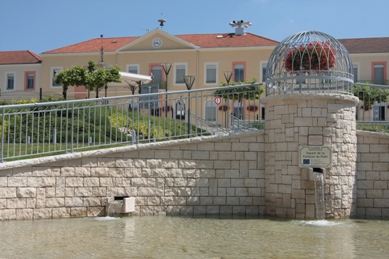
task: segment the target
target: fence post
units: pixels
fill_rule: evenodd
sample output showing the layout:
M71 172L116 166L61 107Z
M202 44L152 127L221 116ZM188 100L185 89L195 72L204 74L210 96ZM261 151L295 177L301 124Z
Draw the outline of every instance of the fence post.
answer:
M39 96L41 102L42 100L43 92L42 87L41 87L39 91Z
M65 136L65 153L68 153L68 128L67 130L68 124L68 108L69 104L67 102L66 105L66 114L65 127L66 131Z
M74 144L73 142L74 132L74 113L75 115L74 110L74 102L72 102L72 106L71 117L72 117L71 124L71 151L73 154L74 149L73 151Z
M5 109L3 106L2 110L1 127L1 141L0 150L1 148L0 157L0 162L3 163L4 142L4 131L5 133L4 126L5 128L4 119L5 113Z

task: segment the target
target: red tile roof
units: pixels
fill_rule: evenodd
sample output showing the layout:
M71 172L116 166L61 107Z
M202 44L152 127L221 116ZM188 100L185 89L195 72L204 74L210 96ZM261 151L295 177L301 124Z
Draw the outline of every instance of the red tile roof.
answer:
M246 35L238 36L233 33L216 33L212 34L197 34L177 35L175 36L202 48L211 48L234 47L243 47L266 46L273 46L278 45L279 42L266 38L250 33L246 33Z
M0 64L28 64L41 63L41 57L38 55L28 50L23 50L21 51L8 51L0 52Z
M135 40L140 37L116 37L114 38L96 38L82 42L63 47L48 51L41 53L44 54L65 53L69 53L92 52L96 52L100 51L102 45L104 47L104 51L107 52L114 51L122 47Z
M198 34L176 35L176 37L202 48L238 47L268 46L275 46L279 42L269 39L250 33L243 36L237 36L232 33L216 33L214 34ZM42 54L67 53L96 52L100 51L102 43L105 51L107 52L116 50L141 37L122 37L120 38L97 38L52 50L44 52Z
M389 51L389 37L382 37L378 38L357 38L343 39L339 39L340 42L345 46L349 53L388 53Z

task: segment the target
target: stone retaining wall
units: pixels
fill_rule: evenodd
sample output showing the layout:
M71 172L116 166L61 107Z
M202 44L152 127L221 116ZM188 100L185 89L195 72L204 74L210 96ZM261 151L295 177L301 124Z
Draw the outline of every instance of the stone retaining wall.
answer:
M357 136L358 140L357 173L357 216L361 218L389 219L389 134L384 134L358 131Z
M208 214L225 215L239 214L246 215L264 215L264 131L230 137L206 137L103 150L93 151L0 164L0 220L54 218L94 216L104 216L106 197L119 196L136 196L136 215L155 215L159 214L182 215Z
M136 196L136 215L194 215L198 214L219 215L266 215L265 194L266 183L265 166L273 161L265 161L265 132L259 131L232 137L204 137L200 138L117 148L11 162L0 164L0 220L29 219L98 216L104 216L106 197L119 196ZM389 135L357 131L357 195L353 196L353 204L357 204L357 218L389 219ZM292 186L310 183L306 170L302 170L301 180L292 179ZM310 208L313 204L310 194L304 206ZM345 191L341 184L335 191ZM326 182L326 188L333 186ZM286 185L288 179L282 178Z

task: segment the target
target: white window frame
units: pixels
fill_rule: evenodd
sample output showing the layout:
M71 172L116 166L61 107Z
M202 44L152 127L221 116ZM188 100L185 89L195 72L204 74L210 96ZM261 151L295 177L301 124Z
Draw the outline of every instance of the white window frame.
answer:
M5 90L7 91L11 91L15 90L16 73L14 72L5 72ZM14 80L13 81L13 87L12 89L8 89L8 75L13 75Z
M164 78L164 73L162 65L158 64L152 64L150 68L150 73L153 77L153 83L156 84L160 84L160 89L165 89L164 86L165 79ZM157 78L156 73L153 73L153 70L157 70L159 72L160 70L160 73L158 73L160 76L160 81L156 81ZM159 69L154 69L154 68L158 68Z
M204 85L218 85L218 63L216 62L206 62L204 65ZM217 67L214 69L216 70L215 73L215 81L216 82L212 83L207 82L208 68L208 66L213 66Z
M135 68L136 66L137 73L135 74L139 74L140 72L140 65L138 64L126 64L126 72L132 73L130 72L129 71L130 68Z
M352 64L353 68L354 71L354 68L357 68L357 78L359 81L360 75L360 63L354 63ZM355 76L354 78L354 82L358 82L356 81L355 80Z
M185 67L185 71L184 75L187 75L188 68L187 63L174 63L174 85L181 85L185 86L185 83L182 78L181 80L184 82L180 83L177 83L177 78L178 80L177 75L178 77L177 72L177 67L179 66L183 66Z
M214 100L206 100L204 104L204 117L206 121L214 122L218 121L218 113L217 111L218 107L214 102ZM215 110L215 120L211 120L207 118L207 107L214 108ZM212 104L208 106L207 105L208 103Z
M246 67L244 63L235 63L233 67L233 80L235 83L244 83L245 81L245 79ZM236 78L237 76L235 71L238 69L242 69L243 71L243 80L240 80L237 82Z
M36 81L36 73L28 72L26 74L27 77L26 82L26 90L30 90L35 89ZM30 82L32 82L32 87L28 87L30 86ZM29 77L32 76L32 79Z
M372 108L373 112L373 121L385 121L387 111L386 107L386 103L385 102L381 103L383 102L379 103L373 104ZM381 114L381 111L383 111L383 114Z
M373 76L373 84L381 84L381 82L377 82L378 80L376 76L375 69L378 68L382 68L383 77L383 81L385 81L385 65L380 63L376 63L378 64L373 64L373 72L372 70Z
M263 77L266 75L263 74L263 70L266 66L267 68L268 61L260 61L260 69L259 80L260 78L261 82L265 82L267 80Z
M54 72L56 69L58 73L59 72L63 70L63 67L55 66L57 67L51 67L50 70L51 71L50 74L50 83L51 81L50 86L52 88L59 88L63 86L61 85L54 85Z

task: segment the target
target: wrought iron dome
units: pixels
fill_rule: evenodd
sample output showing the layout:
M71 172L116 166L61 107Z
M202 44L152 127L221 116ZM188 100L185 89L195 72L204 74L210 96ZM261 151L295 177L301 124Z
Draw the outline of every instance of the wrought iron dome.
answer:
M286 38L274 49L270 57L267 65L266 90L266 95L274 95L290 93L301 93L326 92L347 94L351 95L353 84L352 63L347 50L338 40L324 33L313 31L305 31L293 35Z

